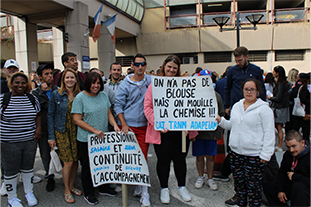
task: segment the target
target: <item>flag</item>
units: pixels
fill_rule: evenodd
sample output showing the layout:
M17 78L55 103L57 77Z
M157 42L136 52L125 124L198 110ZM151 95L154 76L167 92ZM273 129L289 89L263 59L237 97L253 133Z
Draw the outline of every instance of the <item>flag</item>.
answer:
M100 35L101 25L101 16L103 4L101 6L94 17L95 26L93 31L93 35L92 37L94 42L96 42Z
M115 43L115 25L116 15L120 13L118 13L116 14L104 22L108 30L111 35L111 39L113 40L113 43Z

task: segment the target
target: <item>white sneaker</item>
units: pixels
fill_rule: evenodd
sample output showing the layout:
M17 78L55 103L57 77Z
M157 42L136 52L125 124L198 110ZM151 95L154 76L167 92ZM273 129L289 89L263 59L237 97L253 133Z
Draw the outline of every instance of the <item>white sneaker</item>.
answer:
M169 189L167 188L165 188L161 190L160 199L163 204L169 204L170 202L170 198Z
M7 191L6 190L5 185L6 184L2 183L0 191L0 195L3 196L7 195Z
M140 201L141 205L141 207L149 207L150 206L149 195L148 193L144 193L141 197Z
M23 207L23 206L20 202L22 201L20 200L16 197L14 197L8 200L8 206L11 207Z
M181 187L178 189L180 196L181 194L182 199L187 202L191 201L191 197L187 189L185 188L187 187Z
M42 181L42 178L39 177L34 175L32 179L32 183L34 184L38 183ZM19 182L23 182L22 177L20 174L19 178Z
M204 183L204 176L202 177L199 176L197 179L196 184L195 182L195 187L199 189L202 188L202 187Z
M213 190L217 190L218 189L217 185L213 179L208 179L207 181L207 185Z
M135 191L134 189L133 196L136 197L140 197L142 192L141 186L136 186Z
M122 190L122 186L118 184L115 188L114 190L117 192L121 192Z
M35 206L38 202L35 196L34 197L33 191L30 192L25 195L25 197L28 203L28 206Z

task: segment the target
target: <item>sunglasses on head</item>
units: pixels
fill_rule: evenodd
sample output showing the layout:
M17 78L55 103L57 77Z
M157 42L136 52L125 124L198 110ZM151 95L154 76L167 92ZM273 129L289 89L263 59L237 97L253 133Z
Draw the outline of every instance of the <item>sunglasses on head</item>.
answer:
M146 64L146 62L143 62L139 63L134 63L132 64L136 67L139 67L141 64L141 66L145 66Z

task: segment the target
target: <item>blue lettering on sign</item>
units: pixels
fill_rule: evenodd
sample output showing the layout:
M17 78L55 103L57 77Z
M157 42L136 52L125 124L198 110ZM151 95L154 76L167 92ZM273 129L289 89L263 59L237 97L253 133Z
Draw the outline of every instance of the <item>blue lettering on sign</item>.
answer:
M187 122L185 121L169 121L170 127L170 129L187 129Z
M201 122L196 121L192 121L191 124L190 129L201 130L216 130L217 126L217 121L199 121Z
M137 171L141 172L141 167L137 167L127 166L126 165L125 170Z
M105 169L109 169L109 166L104 166L106 167L100 167L94 168L94 172Z
M125 148L125 150L136 150L135 145L126 145Z
M105 151L109 151L110 150L110 146L102 146L100 147L92 147L90 150L90 154L97 152Z
M157 121L156 122L156 129L162 129L163 130L164 129L165 121L159 121L161 122Z

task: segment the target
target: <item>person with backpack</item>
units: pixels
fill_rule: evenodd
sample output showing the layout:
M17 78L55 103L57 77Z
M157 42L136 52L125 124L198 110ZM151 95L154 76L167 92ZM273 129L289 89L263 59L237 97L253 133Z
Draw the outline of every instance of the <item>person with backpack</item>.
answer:
M33 184L32 179L34 175L34 164L37 146L37 142L41 137L41 109L38 99L29 93L31 90L31 83L25 74L18 72L12 75L8 82L8 86L11 91L1 95L0 99L1 103L1 127L0 131L1 135L1 158L4 174L4 183L8 196L8 206L22 206L21 201L17 197L17 187L18 173L21 172L24 188L25 196L29 206L33 206L38 203L36 198L33 193Z

